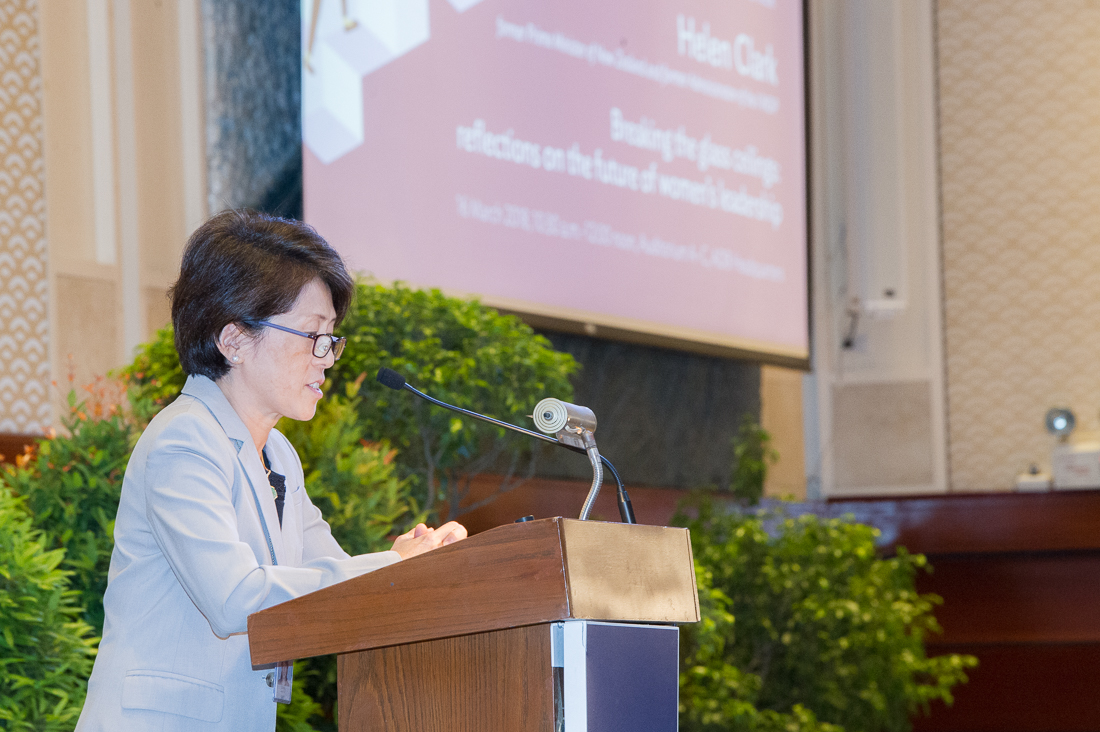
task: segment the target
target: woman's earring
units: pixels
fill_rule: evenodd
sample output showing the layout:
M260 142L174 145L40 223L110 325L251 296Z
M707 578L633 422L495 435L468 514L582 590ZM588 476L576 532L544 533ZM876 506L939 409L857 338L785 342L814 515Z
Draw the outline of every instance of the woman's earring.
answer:
M236 355L234 357L233 355L232 361L235 363L239 363L240 361L240 357Z

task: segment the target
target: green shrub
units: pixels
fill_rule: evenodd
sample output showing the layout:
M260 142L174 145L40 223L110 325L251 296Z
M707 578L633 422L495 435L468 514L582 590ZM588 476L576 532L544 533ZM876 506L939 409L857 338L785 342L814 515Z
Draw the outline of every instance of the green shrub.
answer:
M34 527L22 501L0 480L0 730L22 731L67 730L74 726L84 699L86 679L91 669L94 647L91 627L81 619L77 592L70 590L66 573L59 568L64 554L61 549L48 549L47 538Z
M771 435L763 429L752 414L745 413L733 442L733 459L730 489L733 496L748 505L757 505L764 494L766 477L769 467L777 461L779 456L777 452L771 445Z
M910 714L927 710L932 699L952 703L951 687L966 680L965 669L977 664L975 658L956 654L927 658L923 638L940 630L931 611L940 598L915 592L915 572L928 569L925 559L899 548L895 557L879 558L874 546L875 529L843 520L722 512L707 498L698 496L684 503L674 521L691 529L703 622L683 628L681 690L681 723L683 730L762 730L777 722L795 729L833 729L823 723L861 732L910 730ZM684 509L698 516L690 521Z
M395 465L401 478L415 477L418 504L435 516L445 501L445 520L493 500L495 494L470 503L470 478L482 472L498 472L505 475L497 493L514 488L534 471L535 452L530 440L429 405L409 394L396 394L372 382L380 365L397 370L414 386L439 399L523 426L534 406L543 397L573 398L569 377L578 367L571 355L554 351L549 343L514 316L503 315L479 302L448 297L437 290L415 290L399 285L390 287L359 281L354 302L339 330L349 341L343 356L328 373L328 392L336 393L365 373L370 380L370 396L359 401L360 424L367 439L388 441L398 449ZM123 370L134 385L135 412L146 412L146 405L162 403L176 394L185 382L174 353L172 330L168 326L140 350L135 362Z
M147 424L157 412L176 398L181 391L186 380L175 346L172 325L168 324L156 332L150 341L138 347L135 359L130 365L120 370L120 376L130 384L128 395L135 418L142 425Z
M103 623L102 602L113 545L113 530L125 466L133 446L136 429L121 411L122 388L102 379L85 388L88 398L78 402L75 390L70 390L68 397L69 413L60 420L68 434L56 434L39 442L36 450L0 472L0 481L7 483L17 495L23 496L36 527L42 531L49 548L64 550L63 569L71 573L71 586L79 593L85 619L100 635Z
M573 392L568 378L578 367L571 355L554 351L549 342L513 316L504 315L476 301L447 297L437 290L413 290L398 284L392 287L361 283L352 309L341 330L348 338L348 347L336 370L335 379L349 380L364 372L373 377L381 365L394 369L416 387L440 399L514 424L531 424L528 415L539 400L549 395L570 401ZM367 435L390 440L398 449L404 474L418 475L424 488L421 497L426 508L435 510L437 497L448 503L447 519L492 499L494 495L468 506L470 477L491 470L506 474L499 491L508 490L535 470L532 440L432 406L406 393L398 394L378 387L359 409Z

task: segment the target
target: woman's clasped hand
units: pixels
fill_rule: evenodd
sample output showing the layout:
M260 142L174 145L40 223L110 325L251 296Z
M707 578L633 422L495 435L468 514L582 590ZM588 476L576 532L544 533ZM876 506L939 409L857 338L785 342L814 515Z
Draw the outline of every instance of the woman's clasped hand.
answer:
M437 528L431 528L421 523L395 540L392 550L401 555L402 559L408 559L441 546L446 546L467 537L467 530L461 525L453 520Z

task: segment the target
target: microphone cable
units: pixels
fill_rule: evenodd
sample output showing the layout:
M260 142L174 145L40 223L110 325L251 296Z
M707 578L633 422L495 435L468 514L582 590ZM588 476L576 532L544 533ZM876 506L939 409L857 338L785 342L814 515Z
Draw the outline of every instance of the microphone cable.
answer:
M480 420L498 427L513 431L582 454L587 454L587 450L562 443L550 436L523 428L479 413L443 402L413 387L397 371L381 366L375 379L384 386L397 391L406 390L427 401L442 408ZM637 523L629 496L617 471L608 459L600 453L600 463L606 467L616 481L618 491L617 496L618 507L622 523L633 524Z

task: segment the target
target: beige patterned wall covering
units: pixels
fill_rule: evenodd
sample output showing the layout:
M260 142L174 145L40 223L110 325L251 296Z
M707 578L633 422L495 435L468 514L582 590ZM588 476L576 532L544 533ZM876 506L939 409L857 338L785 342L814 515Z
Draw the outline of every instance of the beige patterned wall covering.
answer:
M939 0L938 39L946 356L951 487L957 491L1011 488L1015 475L1033 461L1048 466L1051 442L1041 425L1046 408L1058 404L1073 407L1085 429L1100 427L1100 41L1100 3L1090 0Z
M43 429L50 423L46 255L42 94L37 0L0 0L0 432L32 433Z

